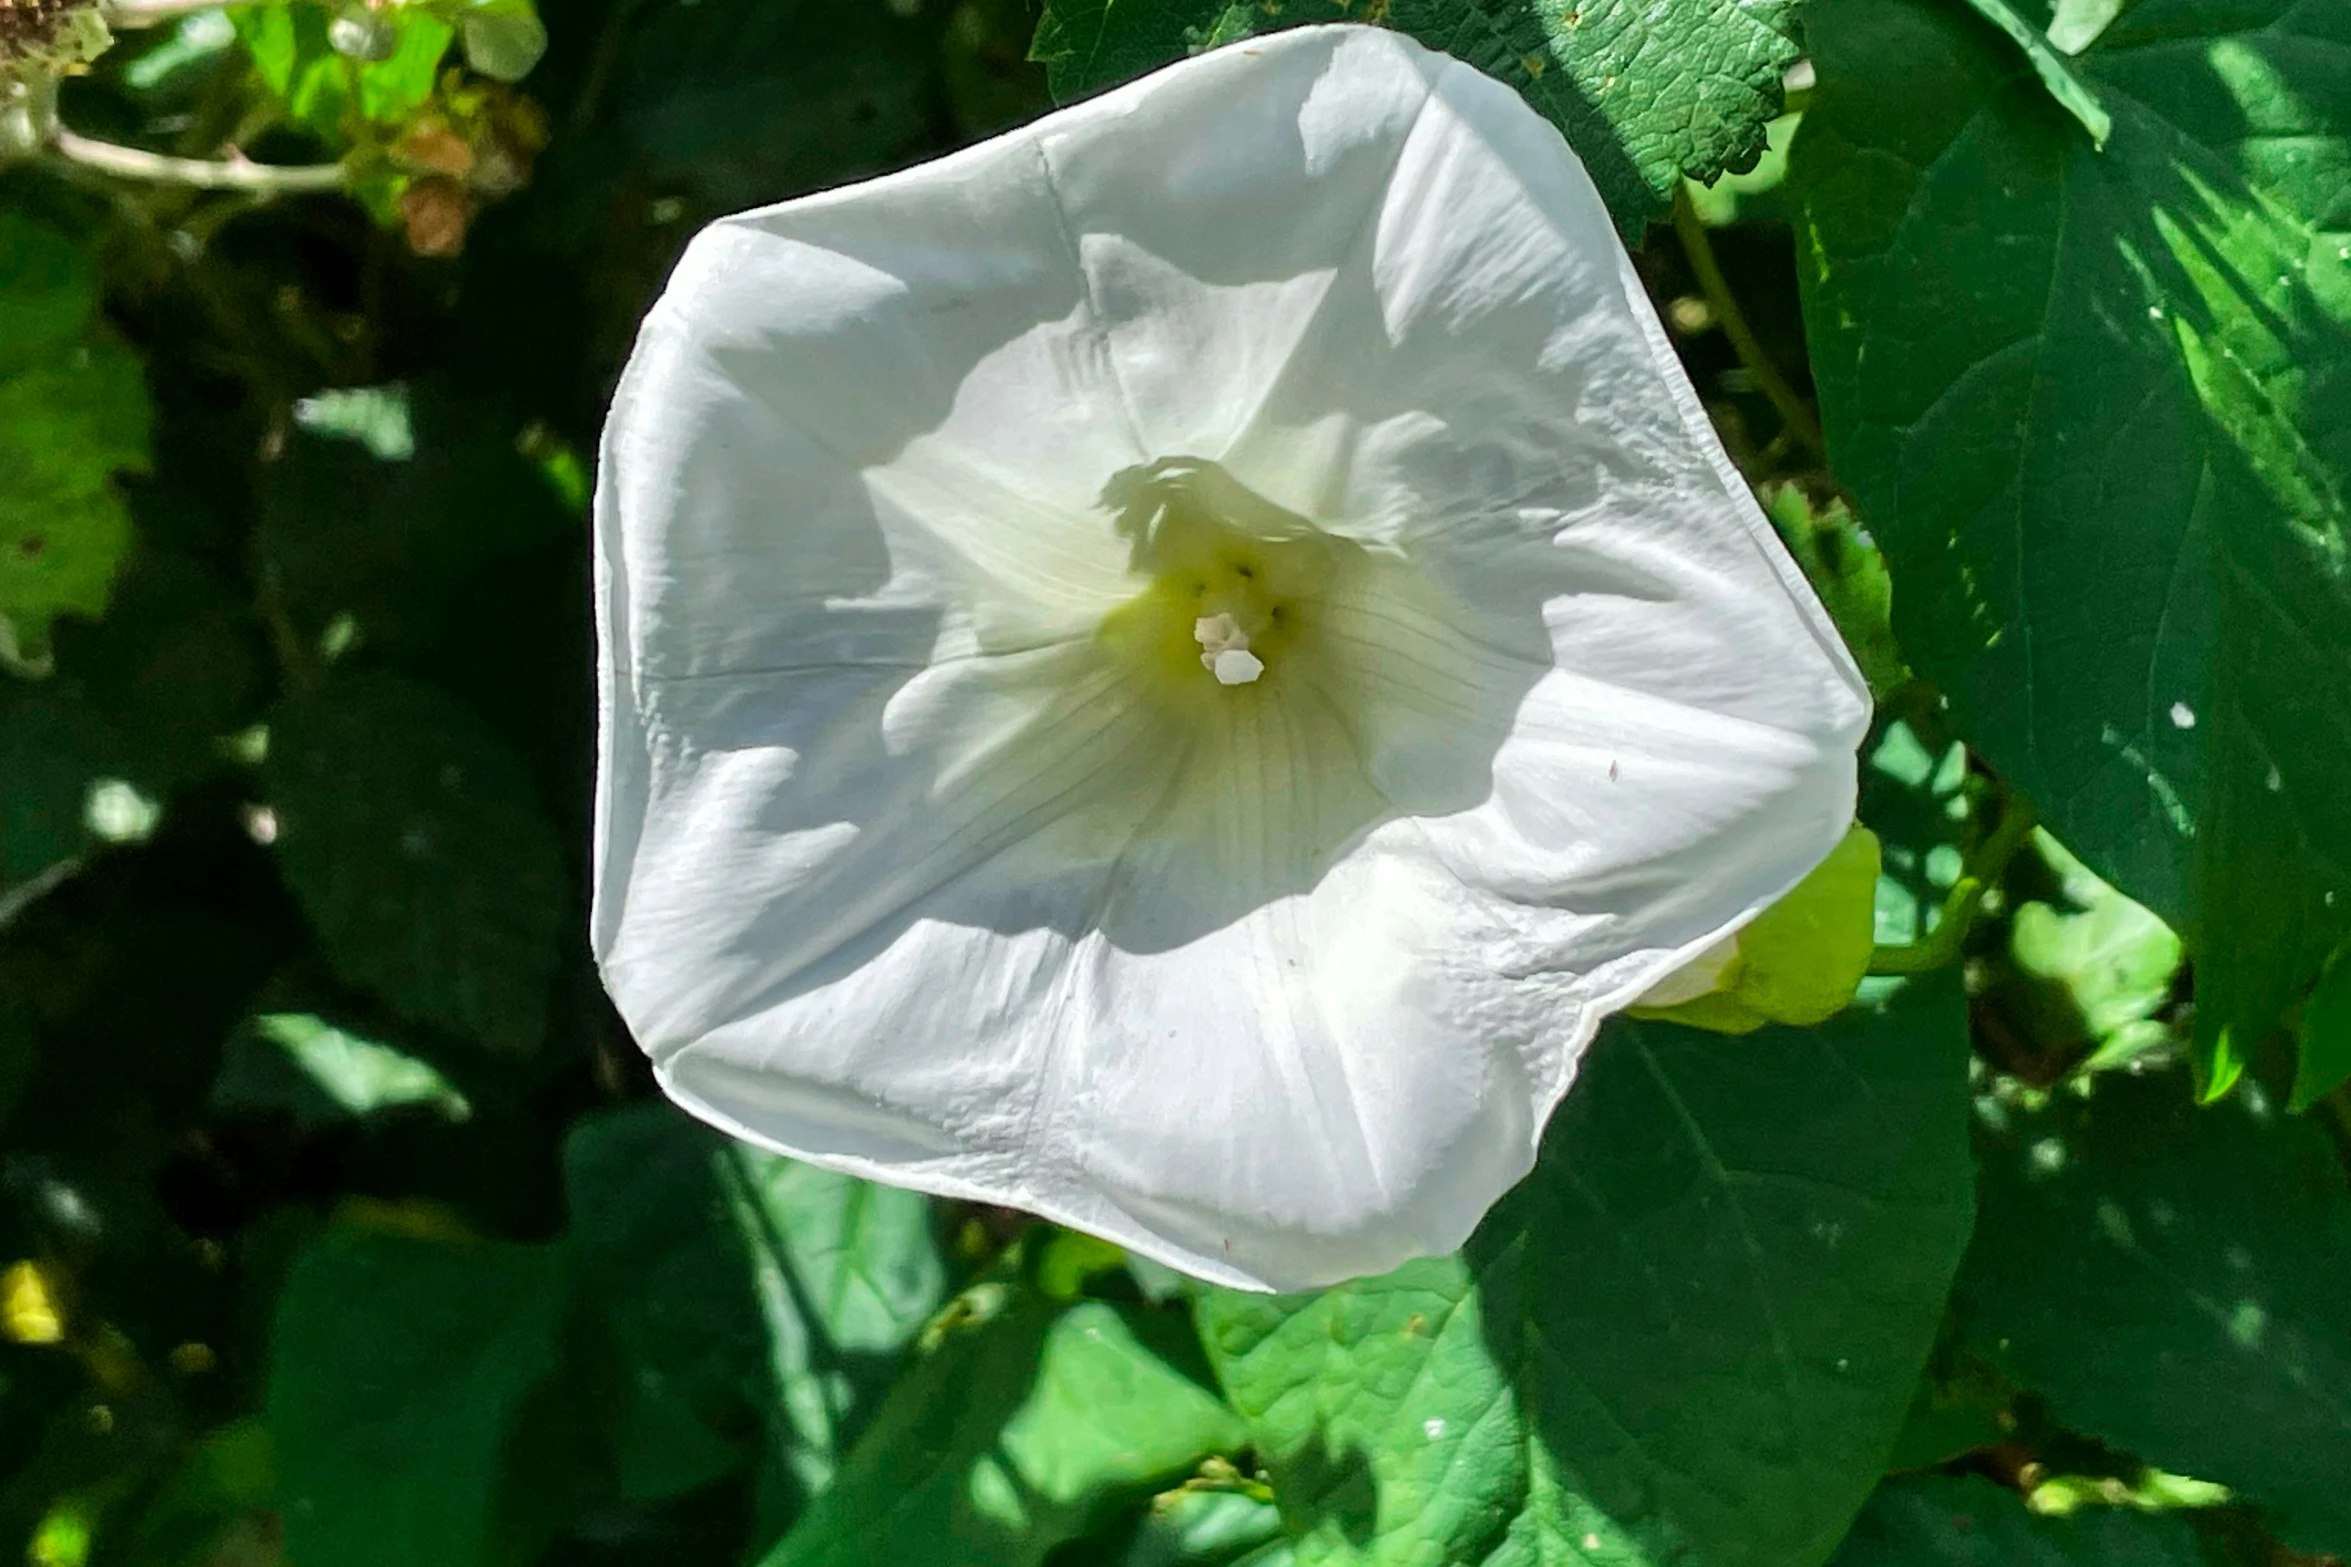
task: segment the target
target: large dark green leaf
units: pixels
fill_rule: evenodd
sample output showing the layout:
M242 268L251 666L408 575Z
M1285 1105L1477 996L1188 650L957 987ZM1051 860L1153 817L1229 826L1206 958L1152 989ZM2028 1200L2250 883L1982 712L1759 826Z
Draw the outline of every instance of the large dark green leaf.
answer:
M1214 1296L1203 1306L1204 1338L1304 1539L1301 1561L1704 1564L1709 1567L1807 1567L1826 1556L1881 1470L1932 1342L1969 1222L1964 1023L1957 983L1946 976L1905 989L1884 1012L1854 1011L1823 1027L1726 1038L1657 1024L1613 1025L1551 1127L1537 1171L1490 1214L1465 1251L1313 1297Z
M1371 0L1293 0L1272 4L1224 0L1170 0L1150 5L1107 0L1048 0L1032 53L1047 65L1052 91L1062 100L1080 96L1210 47L1301 23L1377 21L1454 55L1511 84L1560 128L1587 166L1621 228L1637 237L1645 221L1660 212L1681 174L1709 182L1727 169L1751 168L1765 149L1765 126L1781 110L1783 74L1798 56L1792 5L1785 0L1579 0Z
M565 1163L574 1230L619 1371L608 1389L607 1419L624 1488L635 1496L670 1496L743 1466L765 1437L779 1478L804 1494L825 1484L916 1331L941 1303L946 1283L924 1198L763 1154L718 1136L663 1102L611 1112L579 1123L566 1146Z
M2188 934L2198 957L2200 1027L2225 1080L2224 1030L2242 1055L2351 925L2351 563L2343 510L2351 431L2351 11L2348 0L2149 0L2128 9L2073 64L2114 117L2101 153L1990 26L1939 0L1819 0L1807 17L1821 85L1791 160L1804 211L1806 308L1833 459L1893 566L1897 630L1914 665L1946 690L1968 739L2036 801L2058 835L2100 873Z
M306 1251L288 1280L276 1317L267 1410L280 1468L279 1503L290 1561L348 1567L473 1567L506 1561L515 1543L506 1490L508 1450L530 1397L555 1371L563 1297L561 1254L547 1248L434 1242L337 1229Z
M1106 1513L1190 1472L1205 1455L1238 1450L1246 1435L1234 1412L1162 1356L1183 1324L1176 1316L1088 1302L1066 1307L1004 1284L980 1285L979 1309L994 1313L981 1325L952 1328L900 1381L832 1485L762 1562L762 1567L864 1567L870 1563L955 1563L959 1567L1036 1567L1057 1547L1102 1522Z
M86 796L112 747L96 722L79 704L61 700L39 687L24 688L0 685L0 899L80 853L88 838L84 820Z
M570 906L556 840L518 763L467 709L428 687L384 674L337 679L280 707L272 722L266 778L283 872L338 972L417 1019L513 1052L537 1046Z
M2102 1508L2056 1519L2031 1513L2016 1494L1979 1478L1925 1477L1888 1483L1872 1497L1831 1567L2206 1567L2215 1560L2190 1524L2180 1516Z
M2351 1551L2351 1505L2341 1483L2351 1466L2351 1198L2336 1151L2314 1124L2281 1115L2256 1091L2198 1111L2176 1077L2106 1073L2087 1097L2067 1090L2038 1111L1987 1098L1978 1124L1983 1211L1956 1296L1956 1311L1975 1350L2047 1398L2060 1421L2167 1469L2224 1484L2278 1511L2288 1539L2341 1554Z

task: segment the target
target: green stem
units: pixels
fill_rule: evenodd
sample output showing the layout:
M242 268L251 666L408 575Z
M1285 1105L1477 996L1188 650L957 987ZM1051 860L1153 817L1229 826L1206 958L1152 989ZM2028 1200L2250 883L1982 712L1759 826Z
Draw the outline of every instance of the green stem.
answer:
M89 138L60 127L50 145L58 156L79 166L133 180L211 190L229 190L268 195L326 192L344 189L349 179L343 164L297 165L265 165L239 158L208 160L175 157Z
M1920 939L1900 946L1876 948L1868 968L1872 975L1907 975L1939 970L1957 961L1987 890L1995 885L2038 821L2028 801L2011 795L1998 826L1981 845L1947 895L1936 924Z
M199 12L222 9L251 0L109 0L102 8L107 25L117 31L142 29L162 25Z
M1716 321L1730 341L1741 362L1782 419L1785 429L1816 455L1825 457L1825 441L1817 420L1762 347L1730 289L1714 253L1708 233L1689 196L1686 185L1677 183L1672 208L1672 222L1685 254Z

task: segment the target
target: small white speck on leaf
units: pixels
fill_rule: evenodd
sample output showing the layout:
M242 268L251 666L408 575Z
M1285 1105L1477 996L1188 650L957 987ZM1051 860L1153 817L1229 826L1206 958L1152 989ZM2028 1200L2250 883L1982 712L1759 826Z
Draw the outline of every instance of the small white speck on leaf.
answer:
M1447 1421L1440 1417L1431 1417L1423 1422L1424 1436L1432 1442L1443 1438L1447 1430Z
M2169 717L2174 726L2182 730L2192 729L2196 722L2196 716L2192 709L2184 702L2176 702L2169 708Z

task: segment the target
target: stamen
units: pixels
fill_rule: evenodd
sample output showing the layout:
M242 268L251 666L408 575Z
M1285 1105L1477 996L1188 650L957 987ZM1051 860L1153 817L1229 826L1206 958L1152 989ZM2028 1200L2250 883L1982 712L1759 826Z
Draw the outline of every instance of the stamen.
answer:
M1202 647L1201 663L1221 683L1228 686L1253 682L1264 672L1264 663L1249 650L1249 640L1231 613L1221 613L1196 619L1193 634Z

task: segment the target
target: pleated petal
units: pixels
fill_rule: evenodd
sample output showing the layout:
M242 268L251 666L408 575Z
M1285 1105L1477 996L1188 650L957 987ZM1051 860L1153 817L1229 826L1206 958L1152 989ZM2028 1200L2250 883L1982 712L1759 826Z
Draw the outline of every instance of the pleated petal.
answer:
M1868 703L1852 661L1715 442L1583 170L1552 129L1498 82L1382 30L1306 28L1202 56L933 165L718 223L696 240L646 326L608 424L597 506L603 689L594 941L610 991L674 1097L739 1136L863 1176L1032 1210L1222 1283L1311 1287L1454 1247L1521 1174L1599 1023L1791 888L1844 834ZM1243 533L1319 540L1326 563L1254 682L1170 697L1104 630L1154 589L1133 497L1168 471L1203 472L1251 502Z

